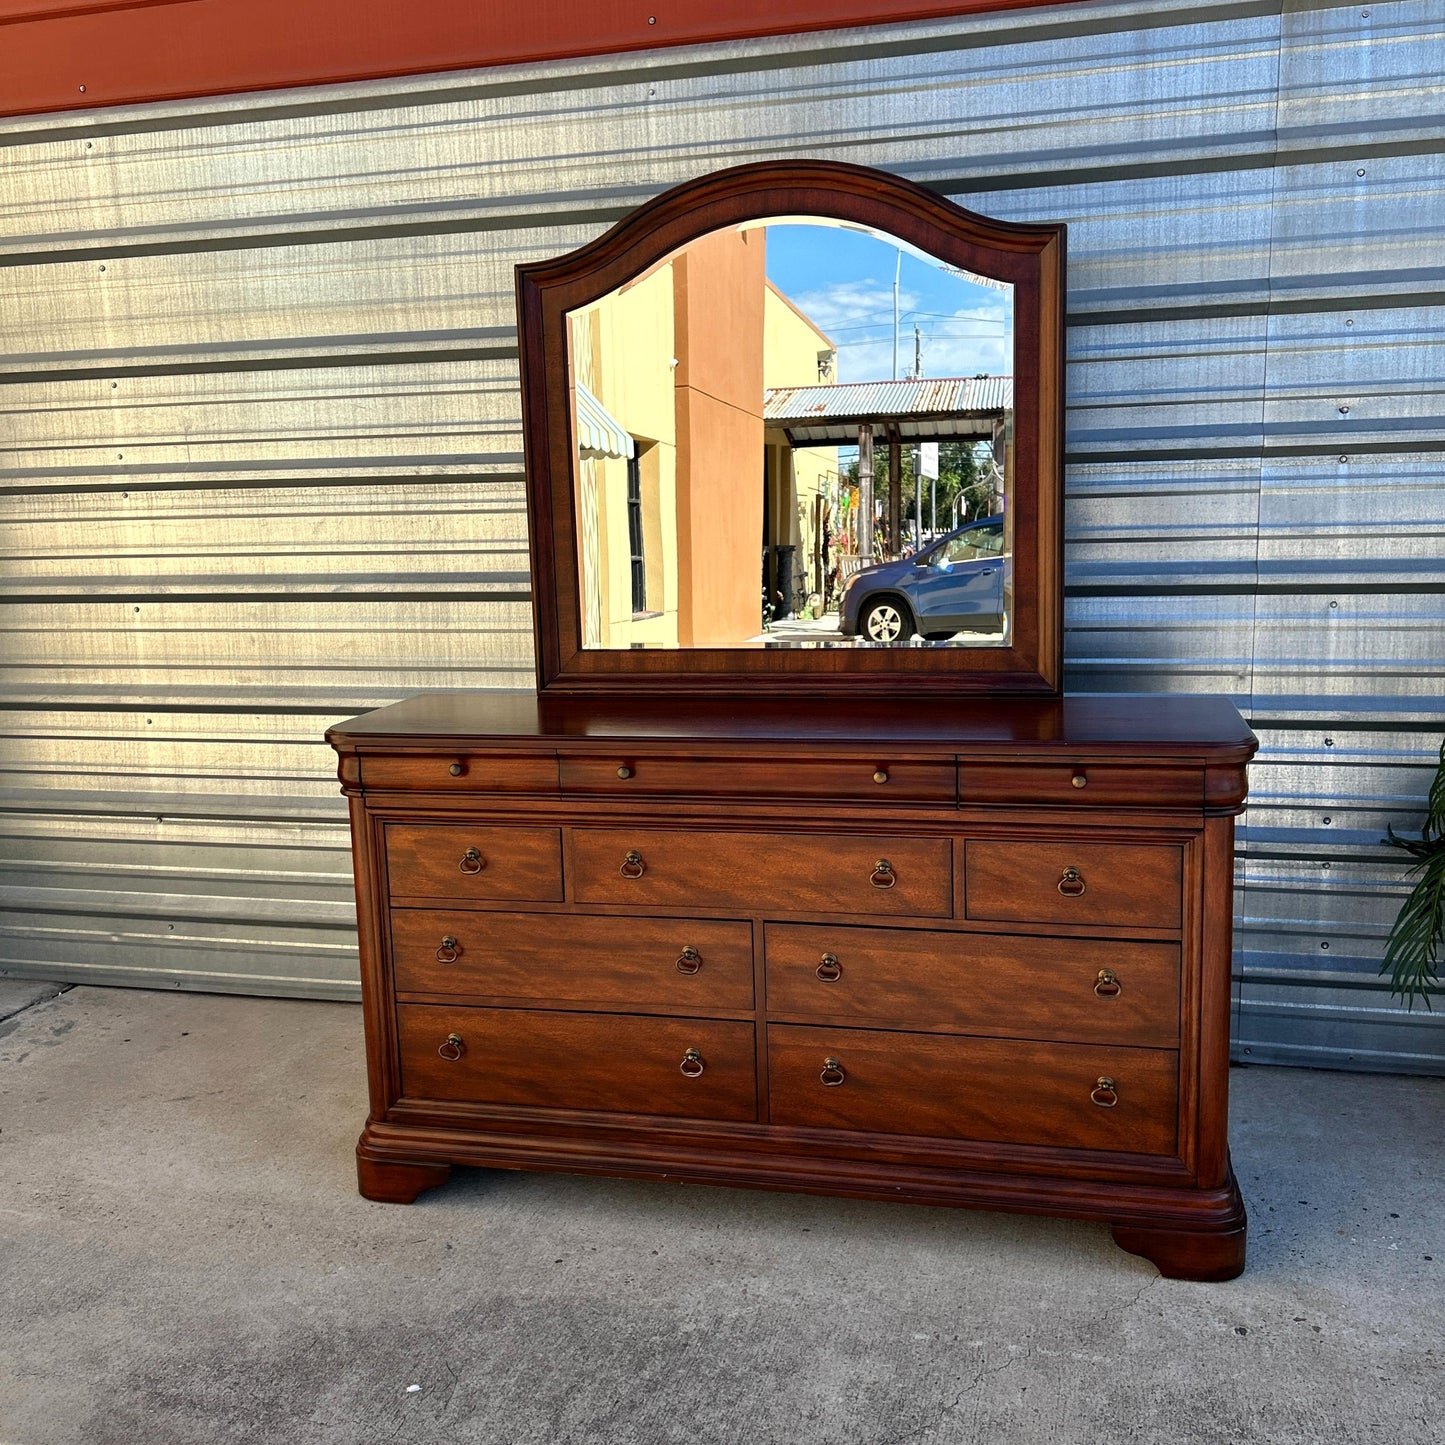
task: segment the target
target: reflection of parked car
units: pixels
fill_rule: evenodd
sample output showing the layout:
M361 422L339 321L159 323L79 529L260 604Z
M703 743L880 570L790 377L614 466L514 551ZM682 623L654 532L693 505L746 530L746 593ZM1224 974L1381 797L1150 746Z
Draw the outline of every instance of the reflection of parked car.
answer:
M875 642L907 641L915 632L935 641L961 632L998 632L1003 630L1004 518L996 515L956 529L912 556L863 568L848 581L840 612L840 633Z

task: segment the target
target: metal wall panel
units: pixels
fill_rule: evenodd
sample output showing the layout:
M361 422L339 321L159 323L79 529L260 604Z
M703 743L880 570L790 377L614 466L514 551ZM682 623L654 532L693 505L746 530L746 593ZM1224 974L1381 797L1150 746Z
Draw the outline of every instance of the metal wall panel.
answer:
M1445 1019L1395 1009L1376 976L1383 938L1404 891L1401 857L1379 844L1385 826L1415 824L1445 714L1445 500L1439 326L1445 307L1445 140L1433 97L1445 63L1445 16L1432 0L1238 0L1193 4L1132 0L457 75L0 122L0 597L0 806L6 808L0 970L48 977L327 996L356 993L344 815L321 733L327 722L425 687L530 686L531 658L511 268L576 246L667 185L740 161L805 155L882 165L998 217L1070 223L1065 648L1071 688L1228 693L1264 742L1240 839L1236 1005L1241 1058L1445 1071Z

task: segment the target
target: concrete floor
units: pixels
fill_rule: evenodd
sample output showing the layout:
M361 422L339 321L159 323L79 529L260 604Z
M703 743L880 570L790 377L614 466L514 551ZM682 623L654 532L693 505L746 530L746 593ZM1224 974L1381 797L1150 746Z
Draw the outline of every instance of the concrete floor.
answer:
M1235 1156L1254 1224L1247 1275L1223 1286L1162 1281L1147 1263L1115 1249L1104 1226L719 1189L463 1170L412 1208L366 1203L355 1194L352 1149L365 1110L360 1010L344 1005L76 987L0 1021L0 1441L5 1445L167 1445L171 1442L460 1442L733 1445L1080 1445L1440 1444L1445 1344L1445 1081L1254 1068L1233 1073Z

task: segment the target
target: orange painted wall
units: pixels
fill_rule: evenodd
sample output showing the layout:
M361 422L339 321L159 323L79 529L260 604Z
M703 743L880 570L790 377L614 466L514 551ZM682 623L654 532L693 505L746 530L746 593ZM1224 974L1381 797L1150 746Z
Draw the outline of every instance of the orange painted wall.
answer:
M761 629L763 319L766 248L764 233L728 230L696 239L674 262L674 317L679 365L675 373L676 398L679 637L682 646L737 646Z
M1073 0L795 0L533 0L520 6L484 0L0 0L0 114L13 115L435 72L686 44L1068 3Z

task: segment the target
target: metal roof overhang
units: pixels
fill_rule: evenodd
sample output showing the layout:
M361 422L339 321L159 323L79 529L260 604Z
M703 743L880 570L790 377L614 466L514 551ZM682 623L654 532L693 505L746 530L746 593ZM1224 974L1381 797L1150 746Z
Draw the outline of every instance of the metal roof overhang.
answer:
M871 415L854 418L769 418L766 423L769 428L783 431L792 446L835 445L857 445L859 426L872 425L880 440L894 432L901 441L971 441L990 438L1003 415L999 410L965 415L942 416L930 415L916 417Z
M860 426L872 426L881 437L910 441L971 441L990 437L1014 403L1012 376L975 376L772 388L765 396L764 425L784 432L792 446L856 444Z

